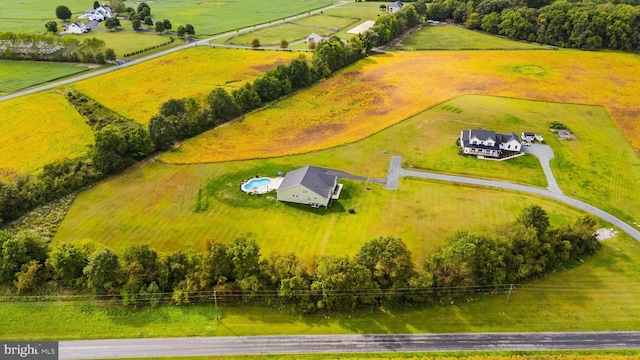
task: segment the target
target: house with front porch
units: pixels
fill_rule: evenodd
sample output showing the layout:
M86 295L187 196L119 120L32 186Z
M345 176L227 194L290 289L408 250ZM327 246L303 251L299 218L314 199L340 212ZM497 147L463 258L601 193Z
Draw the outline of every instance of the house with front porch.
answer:
M474 155L478 157L503 158L519 154L522 146L518 136L513 131L505 134L501 134L488 130L471 129L461 131L460 139L461 153L468 155Z

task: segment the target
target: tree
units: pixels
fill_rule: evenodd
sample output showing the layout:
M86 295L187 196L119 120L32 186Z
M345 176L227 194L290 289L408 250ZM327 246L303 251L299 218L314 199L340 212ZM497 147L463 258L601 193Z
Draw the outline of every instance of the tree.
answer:
M203 283L210 287L224 284L233 277L233 264L228 253L228 245L215 241L211 241L207 243L206 250L202 263L202 278Z
M159 33L163 33L165 31L165 27L163 22L158 21L155 25L155 32Z
M22 270L16 274L16 281L14 281L14 285L19 295L32 291L36 289L38 284L42 279L40 272L42 266L35 260L31 260L29 263L24 265Z
M164 29L167 31L172 29L172 25L170 21L168 19L164 19L163 21Z
M254 81L254 88L263 103L267 103L275 100L279 98L283 95L282 87L279 80L273 76L265 75L265 76L258 78Z
M145 16L144 19L144 24L148 26L153 26L153 21L151 17L152 16Z
M141 29L141 25L142 25L141 21L138 19L134 19L132 22L132 26L133 30L137 31Z
M111 174L123 170L128 164L125 158L127 150L127 142L119 127L110 123L95 134L95 145L93 157L96 168L104 175Z
M227 121L232 119L240 115L240 109L238 105L231 96L223 89L218 87L211 92L207 98L213 118L219 121Z
M185 29L186 29L186 33L190 35L195 35L195 30L194 26L190 24L186 24Z
M119 19L116 17L112 17L105 20L105 27L110 30L113 30L121 26Z
M260 41L258 40L260 39L254 38L251 43L251 46L254 48L259 48L261 45Z
M93 8L94 10L100 7L101 6L99 2L100 1L94 1L93 6Z
M176 34L178 35L176 36L183 38L186 34L186 28L184 26L180 25L181 26L178 26Z
M61 6L57 6L55 11L56 17L64 21L68 20L71 18L72 14L71 10L67 7L63 5L59 5Z
M76 246L70 243L66 243L55 247L51 252L49 257L46 262L46 265L53 271L54 277L62 286L75 286L83 279L83 269L88 265L88 261L84 253L79 250Z
M539 239L546 235L547 229L549 228L550 224L548 216L545 210L543 210L540 206L536 205L532 205L524 209L523 210L517 219L517 222L527 227L535 229Z
M385 4L383 4L379 6L379 9L382 11L386 11L387 7Z
M150 120L148 125L149 129L149 134L154 145L156 149L162 151L170 149L173 145L176 139L177 133L175 128L173 124L163 115L159 114L152 117Z
M111 7L114 12L120 14L126 12L127 8L122 0L110 0L109 2L109 6Z
M282 39L280 42L280 48L284 49L288 48L289 44L289 43L286 39Z
M143 2L138 5L137 10L138 13L142 12L145 8L149 10L150 12L150 7L147 3Z
M369 53L371 49L378 45L378 36L376 32L370 29L369 29L365 31L360 35L361 37L362 43L366 53Z
M310 85L313 81L311 70L307 62L306 58L302 55L300 58L292 60L287 68L289 73L289 77L292 87L298 89L304 88Z
M232 244L227 248L227 255L233 266L232 276L236 281L260 275L260 248L254 240L248 240L244 238L236 238Z
M407 288L409 284L409 280L414 276L414 270L411 252L407 249L406 245L402 240L391 237L380 237L363 245L355 257L355 262L365 267L370 273L371 278L376 282L381 289L402 288Z
M311 286L313 290L322 290L322 302L318 304L319 308L325 308L328 310L346 311L372 304L375 300L375 295L373 295L377 290L377 285L373 282L367 269L361 265L350 261L348 257L338 257L326 256L321 259L315 273L315 280Z
M262 104L261 98L255 90L252 84L247 82L242 88L236 89L232 91L232 96L240 108L242 113L246 113L252 110L259 108Z
M427 6L425 0L419 0L414 3L415 9L420 16L423 17L426 15L427 11Z
M105 51L105 56L106 60L111 61L115 61L117 57L115 52L114 49L110 48L107 48Z
M87 276L88 285L97 295L105 294L111 290L117 285L116 281L118 277L119 263L118 256L111 250L107 248L103 248L96 251L89 257L87 266L83 269L83 273Z
M58 25L56 21L50 21L45 24L45 28L47 29L47 32L50 32L54 34L58 32Z

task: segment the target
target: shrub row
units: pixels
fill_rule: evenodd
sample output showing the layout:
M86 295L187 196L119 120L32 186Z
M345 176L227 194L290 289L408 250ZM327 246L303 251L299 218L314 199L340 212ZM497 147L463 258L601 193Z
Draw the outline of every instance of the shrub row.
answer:
M168 41L164 43L149 47L139 50L128 53L126 53L123 55L125 58L141 54L167 45L172 44L175 40L175 38L171 36L169 41Z

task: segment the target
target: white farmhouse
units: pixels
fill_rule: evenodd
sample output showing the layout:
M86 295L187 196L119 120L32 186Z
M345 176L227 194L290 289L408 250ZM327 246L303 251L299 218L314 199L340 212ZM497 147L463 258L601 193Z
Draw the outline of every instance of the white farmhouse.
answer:
M80 22L74 22L67 26L64 30L64 32L69 33L76 34L80 34L87 33L88 31L85 24Z
M502 158L519 154L522 146L518 136L512 132L505 134L497 134L495 131L473 129L469 130L461 130L460 143L463 154L475 155L481 157Z
M77 17L101 22L106 19L111 18L115 16L115 14L111 8L108 5L104 4L103 5L93 10L88 10L84 12L86 13Z

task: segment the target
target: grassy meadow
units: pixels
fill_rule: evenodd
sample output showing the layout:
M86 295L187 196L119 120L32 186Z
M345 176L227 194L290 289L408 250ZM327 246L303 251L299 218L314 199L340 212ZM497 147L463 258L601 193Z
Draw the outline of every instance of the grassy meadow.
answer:
M93 143L93 133L84 120L68 102L64 96L56 93L39 93L32 95L0 102L0 112L4 121L0 121L0 135L3 145L0 155L0 179L10 176L16 173L33 174L47 164L60 159L78 156L86 154L88 145ZM46 104L49 113L42 112L42 104Z
M226 87L229 91L240 86L280 64L285 64L300 54L287 52L269 52L246 50L213 49L205 47L188 49L111 73L80 82L75 85L76 90L84 93L118 113L142 123L148 122L151 117L157 113L162 103L172 98L182 98L193 97L203 100L215 88L219 86Z
M379 236L393 236L403 238L418 263L458 229L465 228L491 230L512 221L522 208L531 204L541 204L550 214L556 225L573 221L579 213L555 202L530 195L403 178L398 191L385 190L384 186L365 181L341 180L345 185L341 198L328 209L314 209L275 201L275 193L259 196L248 196L239 190L240 182L256 175L275 177L278 171L285 172L308 164L339 169L372 178L385 177L390 158L385 151L391 146L411 154L416 145L398 140L390 143L389 138L401 139L419 128L419 119L412 123L407 122L357 143L316 153L275 159L175 166L155 162L135 167L121 176L110 178L99 185L79 194L57 233L54 242L71 242L87 239L103 243L115 249L122 249L133 243L147 243L161 251L170 251L185 247L201 250L206 240L216 239L227 243L240 236L253 238L262 246L264 256L291 251L307 259L324 254L353 254L366 242ZM513 162L490 162L485 165L500 172L517 172L537 181L539 186L545 185L541 169L534 157L524 156ZM487 211L475 212L472 204L478 201L485 202ZM348 209L355 209L357 214L349 214ZM455 148L451 157L458 157ZM459 221L449 222L455 216Z
M283 38L291 43L295 41L299 41L307 37L312 33L316 33L322 36L328 36L343 28L354 26L359 22L359 18L347 17L341 17L318 14L297 20L250 32L244 33L232 37L226 42L233 43L250 45L253 40L257 38L263 45L267 44L278 45Z
M80 39L90 37L96 38L105 41L106 47L114 49L117 57L124 58L124 54L135 51L162 44L170 41L170 35L166 34L161 35L154 32L132 32L130 22L121 20L122 26L122 30L113 31L109 31L105 29L101 30L95 30L87 34L77 35L79 34L70 34L64 36L74 36ZM182 45L184 42L175 36L176 41L159 49L163 50L175 46ZM144 55L149 55L149 52L145 52Z
M447 49L542 49L543 47L539 45L523 42L516 41L501 37L467 29L462 27L450 25L438 25L436 26L424 26L403 39L398 44L393 46L395 49L402 50Z
M260 307L240 307L221 305L223 313L221 326L216 323L213 304L193 306L169 306L156 309L133 310L119 307L99 306L82 302L20 303L0 303L0 335L4 339L52 339L61 340L117 337L222 336L293 334L382 333L419 333L513 331L592 331L637 330L640 326L640 319L632 314L640 313L640 304L637 300L640 290L640 243L623 234L603 242L603 249L576 268L553 274L525 285L519 285L511 295L505 312L506 293L483 298L478 301L403 311L388 311L377 313L354 314L342 317L311 316L303 317ZM37 322L13 320L26 317L37 318Z
M59 79L88 70L88 66L84 64L78 64L56 63L29 61L12 61L0 60L0 77L2 80L0 83L0 96L15 92L22 89Z

